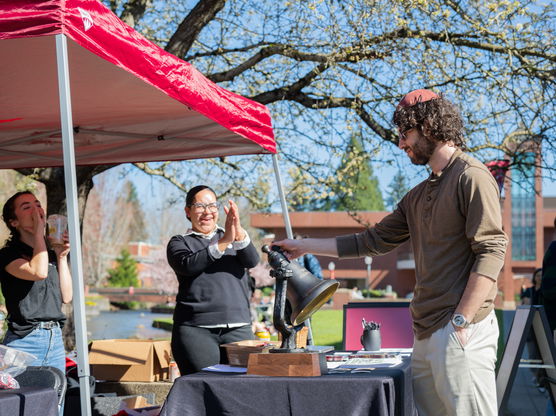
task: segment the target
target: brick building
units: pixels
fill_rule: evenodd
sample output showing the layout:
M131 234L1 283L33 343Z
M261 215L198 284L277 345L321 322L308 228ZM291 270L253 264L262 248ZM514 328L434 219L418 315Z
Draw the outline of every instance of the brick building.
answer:
M143 288L154 288L156 284L151 272L151 265L155 262L154 258L163 247L159 245L154 245L144 242L129 242L127 248L131 255L137 263L138 278Z
M556 197L541 197L533 192L525 192L523 188L514 186L514 190L507 192L502 201L504 228L511 238L505 266L499 278L500 295L497 306L509 308L514 307L515 294L519 293L521 286L537 267L541 267L544 253L550 242L555 238L554 219L556 215ZM318 257L326 279L330 277L329 263L333 261L335 278L340 281L342 287L375 288L384 288L390 284L399 297L403 297L413 290L415 279L415 266L410 242L407 242L386 255L373 258L369 275L364 259L334 259L326 257ZM345 212L293 212L290 216L293 232L315 238L329 237L357 232L364 230L364 224L373 224L381 220L389 212L360 212L356 214L359 222ZM251 215L251 226L260 229L269 234L274 234L276 240L285 238L285 229L281 213L266 214L258 213Z

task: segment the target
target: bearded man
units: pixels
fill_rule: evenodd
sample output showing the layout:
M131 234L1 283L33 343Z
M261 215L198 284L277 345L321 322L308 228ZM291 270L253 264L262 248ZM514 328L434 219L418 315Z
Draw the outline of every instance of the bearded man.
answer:
M456 106L442 96L423 89L410 92L398 103L392 119L399 132L399 145L414 165L428 165L431 171L429 177L406 194L393 212L374 226L360 233L325 239L282 240L274 243L282 248L291 259L308 253L345 258L383 255L410 239L415 257L416 282L410 308L413 320L414 342L411 365L415 403L420 416L439 415L497 415L495 368L498 334L498 324L493 310L497 286L496 282L504 261L507 238L502 229L499 188L494 178L484 164L465 153L462 116Z

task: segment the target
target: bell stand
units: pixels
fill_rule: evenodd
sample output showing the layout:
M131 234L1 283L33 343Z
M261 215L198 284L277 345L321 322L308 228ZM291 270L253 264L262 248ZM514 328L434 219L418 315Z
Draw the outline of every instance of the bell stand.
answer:
M253 353L249 355L247 370L247 374L274 376L295 376L300 377L319 376L327 372L325 359L322 354L311 352L296 346L296 334L304 325L303 323L296 326L287 324L285 320L286 296L288 279L293 276L293 271L288 267L288 262L283 254L272 251L265 245L262 250L269 255L269 262L275 263L275 267L271 272L272 276L276 278L276 293L273 320L274 326L282 334L282 343L280 348L271 349L268 353Z
M282 259L280 267L276 270L271 270L270 273L276 280L276 290L273 317L273 323L275 328L282 336L282 343L280 348L271 349L269 353L301 353L306 351L302 348L297 348L296 341L296 333L304 327L304 323L295 326L287 324L285 318L287 286L288 279L292 277L293 273L291 269L287 268Z

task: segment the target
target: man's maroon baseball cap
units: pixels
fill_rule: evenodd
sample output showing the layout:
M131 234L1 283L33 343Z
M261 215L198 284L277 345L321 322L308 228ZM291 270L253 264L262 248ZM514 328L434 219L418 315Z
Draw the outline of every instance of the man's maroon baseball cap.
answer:
M432 91L424 89L419 89L412 91L405 95L399 103L397 107L399 108L401 107L405 108L410 107L416 104L440 98L437 94Z

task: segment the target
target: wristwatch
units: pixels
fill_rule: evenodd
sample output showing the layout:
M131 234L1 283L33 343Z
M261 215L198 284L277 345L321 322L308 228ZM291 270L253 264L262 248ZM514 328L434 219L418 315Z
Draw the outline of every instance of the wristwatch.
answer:
M452 316L451 323L457 328L463 328L461 329L467 328L470 324L462 314L457 313Z

